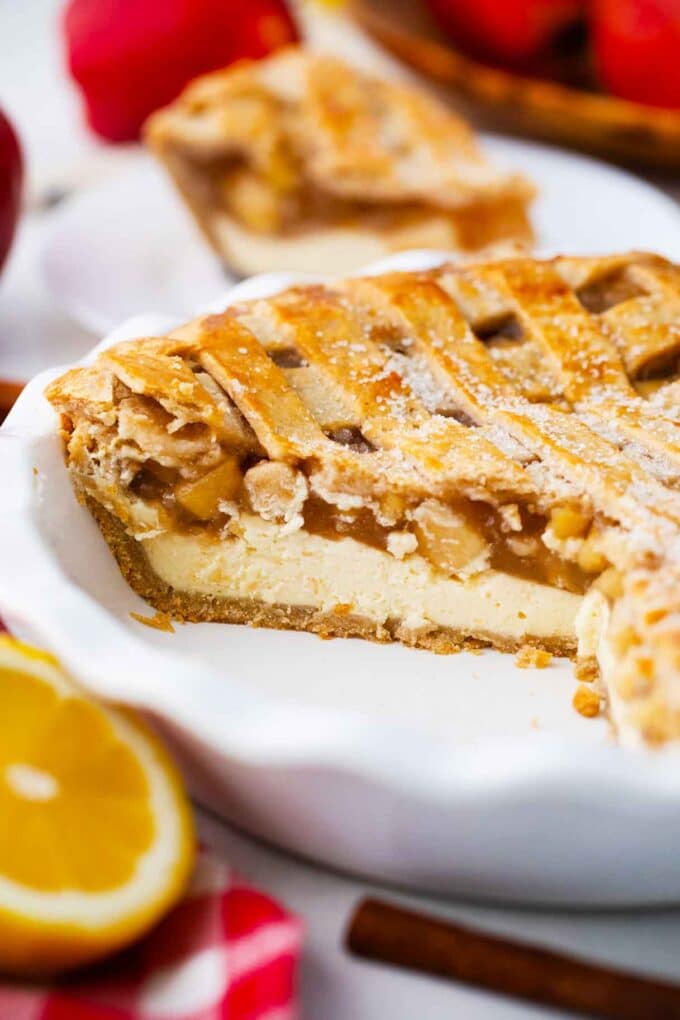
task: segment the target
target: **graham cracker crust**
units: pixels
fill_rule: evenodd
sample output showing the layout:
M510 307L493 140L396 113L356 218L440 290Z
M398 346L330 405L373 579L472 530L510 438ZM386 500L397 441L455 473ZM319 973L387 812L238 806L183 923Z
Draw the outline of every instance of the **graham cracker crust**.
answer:
M453 654L465 650L491 647L511 654L528 645L560 656L575 657L576 640L548 639L526 635L516 641L485 632L467 633L433 625L431 629L412 630L398 620L388 620L382 624L344 610L333 612L320 612L313 607L295 606L238 598L220 598L176 590L159 578L152 569L140 544L126 532L119 520L90 495L81 491L80 495L99 527L117 562L123 576L132 589L158 611L177 621L188 622L216 622L242 624L250 626L311 632L324 639L337 638L360 638L382 643L398 641L405 645L428 650L440 654Z

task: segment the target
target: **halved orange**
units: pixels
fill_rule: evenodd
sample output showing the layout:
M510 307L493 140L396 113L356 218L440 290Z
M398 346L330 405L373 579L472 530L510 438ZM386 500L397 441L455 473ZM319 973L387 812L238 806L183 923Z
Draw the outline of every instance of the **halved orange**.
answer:
M3 635L0 639L0 970L11 973L41 975L80 966L125 946L150 928L181 896L193 862L194 838L190 807L176 771L159 741L131 712L107 707L86 698L65 675L51 656Z

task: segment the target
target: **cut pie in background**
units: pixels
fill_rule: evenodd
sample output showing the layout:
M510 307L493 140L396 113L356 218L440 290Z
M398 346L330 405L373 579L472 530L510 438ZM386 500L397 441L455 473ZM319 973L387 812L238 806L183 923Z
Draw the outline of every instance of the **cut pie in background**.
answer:
M471 252L499 242L530 243L533 237L527 209L535 189L525 178L496 169L484 158L467 123L428 94L367 75L332 57L311 54L292 47L262 61L245 62L195 80L173 104L152 116L144 129L148 145L165 166L210 243L229 266L246 275L276 269L299 271L349 271L396 250L427 247Z

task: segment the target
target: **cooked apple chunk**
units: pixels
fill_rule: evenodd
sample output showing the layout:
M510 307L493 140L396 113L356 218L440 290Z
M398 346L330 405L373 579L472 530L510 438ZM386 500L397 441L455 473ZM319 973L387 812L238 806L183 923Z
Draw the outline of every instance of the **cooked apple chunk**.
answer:
M184 482L176 487L174 493L176 502L186 511L196 518L205 521L213 519L218 515L220 502L234 500L240 491L243 480L238 460L235 456L227 455L225 459L215 468L197 480Z
M487 566L490 553L490 545L481 530L461 511L435 500L426 500L414 512L414 527L419 549L430 562L445 573L456 575L473 573L483 569Z

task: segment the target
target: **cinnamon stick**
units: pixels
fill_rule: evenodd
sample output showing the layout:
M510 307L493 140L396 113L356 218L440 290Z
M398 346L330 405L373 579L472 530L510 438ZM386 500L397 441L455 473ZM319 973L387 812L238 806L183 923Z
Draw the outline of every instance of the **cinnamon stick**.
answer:
M23 388L23 384L7 380L0 379L0 423L3 421Z
M346 940L349 951L357 956L451 979L512 997L589 1016L617 1020L680 1020L680 985L627 973L602 965L585 962L563 954L480 932L455 923L422 915L375 899L367 899L360 903L351 921Z

